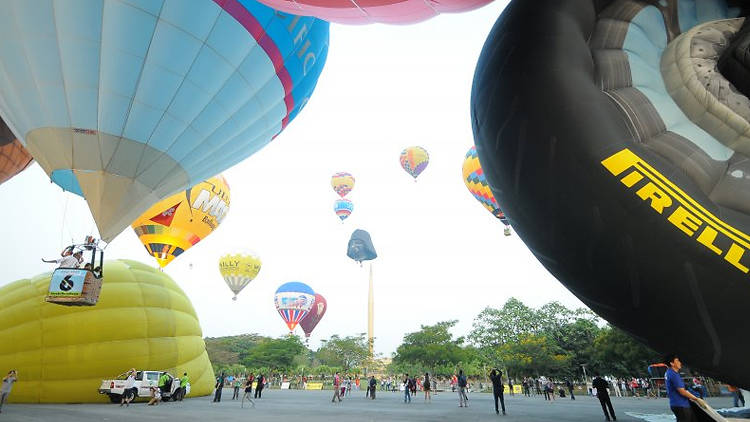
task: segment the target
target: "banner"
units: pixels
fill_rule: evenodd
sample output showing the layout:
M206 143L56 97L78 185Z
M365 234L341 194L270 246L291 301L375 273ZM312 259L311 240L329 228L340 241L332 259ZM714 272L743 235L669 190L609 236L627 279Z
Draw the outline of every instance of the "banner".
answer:
M522 386L518 385L513 385L513 393L516 394L523 394Z
M308 382L306 386L306 390L322 390L323 387L323 383L314 383Z
M82 269L58 269L53 272L49 287L49 296L64 297L77 297L81 296L86 276L89 271Z
M284 390L285 389L289 389L290 387L290 382L282 382L280 388L280 389Z

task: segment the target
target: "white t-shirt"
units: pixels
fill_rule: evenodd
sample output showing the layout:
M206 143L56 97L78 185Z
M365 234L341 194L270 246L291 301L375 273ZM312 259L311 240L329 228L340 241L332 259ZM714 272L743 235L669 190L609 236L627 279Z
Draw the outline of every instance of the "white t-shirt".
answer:
M135 383L135 378L133 375L129 375L131 376L128 376L125 382L124 388L127 389L133 388Z
M55 261L59 264L59 268L78 268L79 264L79 260L72 255L70 255L61 258Z
M17 381L15 377L10 377L2 381L2 386L0 389L0 393L10 393L12 388L12 384Z

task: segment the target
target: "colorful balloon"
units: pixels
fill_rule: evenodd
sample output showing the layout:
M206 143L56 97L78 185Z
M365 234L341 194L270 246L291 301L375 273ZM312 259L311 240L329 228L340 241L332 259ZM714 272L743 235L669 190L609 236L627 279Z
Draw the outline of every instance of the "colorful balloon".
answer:
M315 300L315 292L307 285L300 282L289 282L280 286L275 293L274 302L277 310L289 329L291 334L297 325L308 314Z
M262 262L259 256L253 253L238 253L225 255L219 259L219 270L226 283L234 294L233 300L237 300L237 295L257 276L262 266Z
M305 334L306 338L309 338L312 332L323 317L327 309L327 302L323 296L317 293L316 292L313 305L307 316L302 319L299 324Z
M336 214L342 221L349 217L353 210L353 204L351 200L345 199L338 199L334 202L334 206L333 208Z
M327 57L329 24L315 18L294 16L279 12L253 0L133 1L92 0L83 2L9 2L0 17L0 107L9 126L55 184L86 199L102 239L109 242L155 202L217 174L253 154L275 138L302 109L312 93Z
M400 163L403 169L415 179L420 175L429 163L429 154L425 149L419 146L412 146L403 150L400 155Z
M466 186L472 195L489 211L506 226L504 230L506 236L510 236L509 221L501 210L490 189L483 171L476 151L476 147L472 146L466 155L463 163L462 170L463 179Z
M229 210L230 200L230 191L227 183L223 176L219 175L200 183L185 191L176 194L154 204L133 223L132 227L149 254L153 256L162 268L168 265L171 261L209 235L220 225Z
M15 136L2 119L0 119L0 184L5 182L28 167L33 160L31 156L16 138Z
M350 173L344 172L340 172L333 175L331 179L331 184L335 192L343 198L353 189L355 181L354 177Z
M262 2L278 10L293 14L314 16L331 22L349 24L366 24L375 23L398 24L411 24L426 20L442 13L458 13L481 7L492 0L427 0L376 0L364 2L349 0L262 0Z

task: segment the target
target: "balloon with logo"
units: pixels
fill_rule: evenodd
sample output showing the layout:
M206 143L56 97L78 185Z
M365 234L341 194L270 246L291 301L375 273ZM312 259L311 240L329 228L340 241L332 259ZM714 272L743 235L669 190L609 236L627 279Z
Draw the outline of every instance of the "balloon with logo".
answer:
M334 202L334 206L333 208L336 214L342 221L349 217L353 210L353 204L351 200L345 199L338 199Z
M227 183L223 176L219 175L198 184L187 190L171 196L153 205L132 224L133 229L148 253L156 259L160 267L165 267L174 259L212 233L221 223L229 210L230 200L230 191Z
M350 173L344 172L340 172L333 175L331 179L331 184L335 192L343 198L353 189L355 181L354 177Z
M221 257L219 261L219 270L227 285L234 294L233 300L237 300L237 296L258 274L263 263L257 254L250 252L246 253L240 253L228 254Z
M472 146L466 155L462 168L462 174L464 183L471 194L491 213L505 225L504 232L505 236L510 236L510 224L507 218L501 210L489 187L487 180L481 167L475 146Z
M327 300L321 295L316 292L313 305L307 316L302 319L299 324L305 334L306 338L309 338L312 332L323 317L327 309Z
M276 292L274 298L275 307L286 324L291 334L297 325L308 313L312 307L315 300L315 292L307 285L300 282L287 282L279 287Z
M415 23L429 19L441 13L458 13L474 9L488 4L492 0L372 0L365 2L349 0L262 0L262 2L276 9L295 14L315 16L331 22L349 24L362 24L381 23L402 25Z
M402 168L413 177L415 181L420 174L424 171L429 162L429 154L425 149L419 146L412 146L404 149L400 155L400 163Z
M0 184L4 183L28 167L33 160L31 156L16 138L15 136L2 119L0 119Z
M91 0L78 2L36 1L4 2L0 23L0 110L19 140L53 181L64 190L84 197L103 240L109 242L155 202L216 175L250 156L277 137L300 112L312 94L327 57L330 24L315 18L289 15L252 0L132 1Z

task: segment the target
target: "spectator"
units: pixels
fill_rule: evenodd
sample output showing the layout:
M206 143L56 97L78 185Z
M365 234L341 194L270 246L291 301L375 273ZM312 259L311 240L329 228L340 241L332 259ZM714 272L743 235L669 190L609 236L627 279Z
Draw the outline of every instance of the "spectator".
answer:
M404 403L410 403L411 401L411 396L410 391L411 393L410 384L410 380L411 380L408 374L405 374L405 378L403 382L405 395L404 396Z
M493 393L495 404L496 414L499 414L498 403L498 398L502 409L503 415L506 415L506 412L503 393L504 387L502 380L502 372L499 370L493 369L490 374L490 379L492 383L493 389ZM512 385L510 381L509 380L509 385Z
M739 405L740 401L742 405L741 407L745 407L745 403L744 398L740 390L736 387L732 385L728 385L728 389L731 394L733 398L733 407L740 407Z
M424 400L427 401L431 402L431 383L429 373L425 373L424 380L422 384L423 386L424 396L425 394Z
M682 365L678 357L673 354L665 356L664 362L668 367L665 376L665 381L670 408L675 415L677 422L691 422L695 420L695 415L690 405L690 400L698 402L699 399L685 389L684 383L679 373Z
M161 400L161 391L159 388L155 387L151 386L153 387L150 387L150 396L151 398L147 405L158 405L158 404Z
M567 381L566 379L566 386L569 392L571 399L571 400L575 400L574 391L573 393L574 387L574 386L572 382L568 379Z
M467 384L467 379L462 370L460 370L457 379L457 383L459 391L459 407L468 407L466 392Z
M8 373L2 380L2 387L0 387L0 414L2 411L2 405L6 402L9 395L11 391L13 385L17 380L17 374L16 370L12 369Z
M129 407L129 403L134 399L137 392L137 388L133 386L135 385L136 370L133 368L128 371L121 400L120 406L126 405L126 407Z
M179 401L182 401L184 397L185 397L187 393L187 389L189 382L189 378L187 373L185 372L181 378L180 381L181 391L179 397Z
M605 417L605 421L617 421L615 414L609 395L608 390L608 382L599 376L597 373L591 385L596 389L596 394L602 407Z
M261 374L257 377L256 388L256 390L253 398L260 399L262 395L262 391L265 386L266 381L265 377Z
M374 400L376 396L376 390L377 382L374 376L375 375L371 376L369 383L370 395L370 399Z
M341 390L340 392L341 381L339 373L340 372L336 372L333 379L334 394L332 399L332 403L336 403L337 398L339 403L341 402Z
M233 395L232 400L235 400L239 398L239 390L242 384L238 376L234 376L233 387Z

